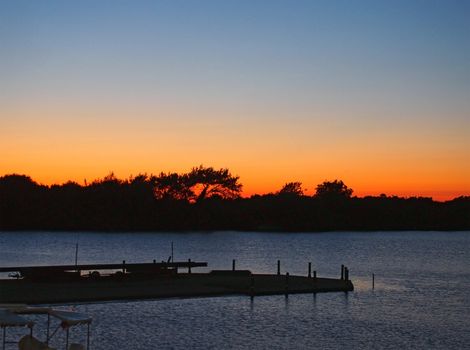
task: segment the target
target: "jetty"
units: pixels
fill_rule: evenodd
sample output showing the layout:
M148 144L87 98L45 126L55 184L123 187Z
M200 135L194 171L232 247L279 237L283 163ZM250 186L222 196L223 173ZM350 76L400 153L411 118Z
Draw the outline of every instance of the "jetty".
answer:
M263 295L285 295L303 293L342 292L352 291L354 287L349 278L349 269L341 265L341 274L339 279L317 277L316 271L312 272L310 262L307 276L298 276L287 273L281 275L279 260L277 274L255 274L248 270L235 270L235 259L231 270L214 270L207 273L196 273L192 270L198 267L207 267L207 262L189 261L173 262L134 263L106 264L33 266L0 267L0 273L8 273L9 278L0 279L0 303L51 304L61 303L170 298L201 297L232 295L247 295L251 297Z

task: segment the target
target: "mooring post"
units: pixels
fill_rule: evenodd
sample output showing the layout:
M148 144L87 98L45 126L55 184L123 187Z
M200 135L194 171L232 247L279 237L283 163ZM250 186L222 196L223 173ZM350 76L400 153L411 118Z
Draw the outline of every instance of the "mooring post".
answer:
M50 315L48 312L47 317L47 322L46 339L46 344L49 345L49 340L50 340L49 336L50 332Z
M66 334L66 342L65 349L66 349L70 348L68 347L69 339L69 328L67 325Z
M88 323L87 326L87 345L86 350L90 350L90 323Z
M345 267L342 263L341 268L341 278L339 279L343 280L344 279L345 271Z
M280 260L277 260L277 275L280 275Z
M188 259L188 274L191 274L191 259Z
M232 261L232 271L235 271L235 267L236 261L234 258Z
M125 273L125 265L126 261L124 259L122 262L123 267L122 268L122 272Z
M79 265L78 264L78 242L76 243L75 256L75 266Z
M372 289L375 289L375 275L376 274L372 273Z
M286 272L285 285L285 294L286 298L288 297L289 289L289 274L290 273Z
M347 282L349 279L349 269L346 267L345 266L344 272L345 278L344 278Z
M313 278L316 279L317 277L317 272L315 269L313 272Z
M311 262L309 262L308 265L308 278L311 278Z

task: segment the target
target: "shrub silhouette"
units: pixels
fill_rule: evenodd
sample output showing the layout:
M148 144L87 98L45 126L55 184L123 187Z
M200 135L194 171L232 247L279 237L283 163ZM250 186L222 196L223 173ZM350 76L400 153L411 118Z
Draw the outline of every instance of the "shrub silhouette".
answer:
M305 196L300 182L288 182L276 194L254 195L249 198L240 198L241 186L238 176L233 176L228 169L198 166L185 173L140 174L126 179L119 179L112 173L83 186L70 181L60 185L45 186L37 183L28 176L15 174L0 176L0 230L133 230L258 230L301 231L357 230L470 230L470 197L463 196L447 202L436 202L429 198L404 198L382 195L377 197L369 196L362 198L352 197L353 190L347 187L341 180L325 181L317 186L315 196Z

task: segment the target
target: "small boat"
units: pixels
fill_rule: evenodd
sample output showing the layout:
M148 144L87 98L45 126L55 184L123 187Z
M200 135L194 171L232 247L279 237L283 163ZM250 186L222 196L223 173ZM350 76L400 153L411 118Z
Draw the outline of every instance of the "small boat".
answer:
M48 345L59 330L65 331L65 350L88 350L90 347L90 327L92 320L90 316L72 311L55 309L48 307L33 307L17 304L7 304L5 305L0 305L0 327L2 330L2 350L7 350L7 344L17 344L19 350L55 350ZM47 319L47 324L45 340L41 341L33 335L34 331L35 322L28 319L27 315L44 315ZM87 326L87 330L86 345L75 343L69 344L69 333L71 328L79 325L83 325ZM7 338L7 328L16 327L27 328L27 333L18 341L9 341ZM51 323L54 319L58 321L56 328L51 332Z

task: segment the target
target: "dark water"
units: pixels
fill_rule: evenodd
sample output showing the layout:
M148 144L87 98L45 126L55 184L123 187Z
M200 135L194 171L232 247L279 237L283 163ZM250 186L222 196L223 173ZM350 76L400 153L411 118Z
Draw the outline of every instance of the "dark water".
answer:
M237 268L259 272L276 272L276 260L281 259L283 272L306 275L309 260L321 276L339 277L341 263L348 265L356 290L351 293L292 295L286 300L284 296L256 297L252 303L248 297L200 298L90 304L68 306L93 316L92 349L301 349L309 348L330 349L466 349L470 349L470 232L397 232L297 234L226 232L222 233L114 234L92 233L5 233L0 233L0 266L74 263L75 243L79 242L79 263L134 261L166 260L170 254L170 245L174 242L176 260L193 260L208 261L209 269L230 268L232 259L237 259ZM83 340L82 330L73 330L73 339ZM371 289L371 273L376 275L375 291Z

